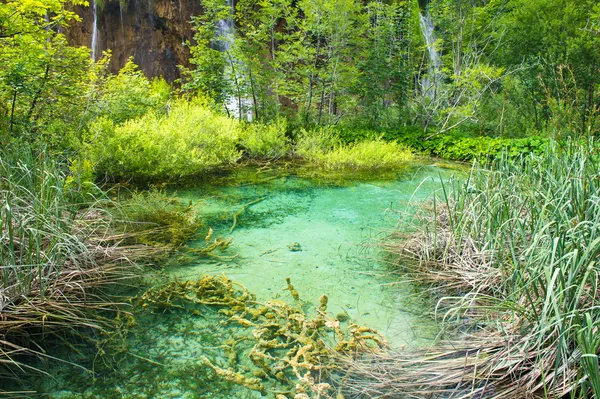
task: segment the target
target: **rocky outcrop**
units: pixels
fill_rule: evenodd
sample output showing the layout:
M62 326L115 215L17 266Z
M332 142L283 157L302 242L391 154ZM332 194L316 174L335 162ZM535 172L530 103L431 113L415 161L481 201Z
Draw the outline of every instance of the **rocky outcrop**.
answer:
M108 49L112 50L112 57L110 67L113 72L118 71L131 56L148 77L162 76L171 82L180 77L178 65L188 65L189 50L185 42L192 39L193 33L189 22L191 17L201 13L201 1L197 0L103 0L96 0L97 20L97 45L96 52L99 54ZM72 25L66 34L71 44L91 47L94 28L94 0L90 0L90 7L77 7L75 11L83 20Z

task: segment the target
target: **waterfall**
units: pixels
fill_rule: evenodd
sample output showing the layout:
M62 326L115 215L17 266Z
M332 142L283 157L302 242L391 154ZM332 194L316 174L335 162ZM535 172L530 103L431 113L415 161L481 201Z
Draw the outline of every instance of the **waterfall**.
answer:
M94 0L93 3L93 22L92 39L91 43L92 57L92 61L96 61L97 54L97 50L98 28L98 24L97 5L96 0Z
M420 14L420 23L421 31L426 43L429 58L427 75L421 78L421 86L423 93L429 97L434 97L439 82L441 65L440 56L435 46L436 40L433 21L429 12L425 12L425 14Z
M235 28L233 18L229 17L218 21L217 26L217 34L219 38L219 50L225 53L231 67L231 70L228 75L234 79L235 87L235 91L238 91L239 71L240 64L236 60L231 57L230 50L234 42ZM252 120L252 102L248 99L243 97L240 99L237 95L228 98L226 101L226 106L228 110L232 115L237 116L241 119ZM234 14L235 10L234 0L227 0L227 4L230 10L230 14Z
M184 27L183 8L182 3L181 1L183 0L179 0L179 15L180 23L182 31L183 31Z
M125 36L123 12L123 7L124 5L122 0L119 1L120 20L122 35L123 46L124 44L125 46Z

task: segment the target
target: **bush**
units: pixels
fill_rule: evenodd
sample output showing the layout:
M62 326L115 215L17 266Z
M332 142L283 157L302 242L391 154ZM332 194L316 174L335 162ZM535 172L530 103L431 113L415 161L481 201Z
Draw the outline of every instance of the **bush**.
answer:
M290 147L288 140L285 135L287 124L287 120L283 119L270 124L250 123L242 125L239 133L240 145L248 157L261 160L269 160L281 158L286 155Z
M199 99L189 101L181 100L174 102L167 116L162 116L152 111L140 118L117 125L107 118L101 118L91 126L90 144L86 155L96 164L96 174L104 174L112 178L123 179L132 178L138 180L162 180L202 174L216 168L234 163L240 158L241 154L236 148L238 130L238 123L224 116L218 115Z
M376 140L363 141L344 146L339 146L333 150L323 154L318 161L325 169L332 170L359 170L363 171L386 170L394 170L406 166L406 163L413 159L413 155L404 147L395 142L387 142L380 139Z
M117 75L109 75L100 81L97 88L98 92L96 100L93 104L92 114L97 117L105 116L117 124L143 116L150 111L165 112L167 104L171 96L171 89L168 83L163 79L159 77L150 82L130 59Z
M335 147L341 145L339 138L335 131L332 128L328 127L308 131L304 129L302 129L296 144L295 151L297 155L306 160L313 162L318 162L325 152L331 151Z
M438 135L428 138L431 133L425 133L419 128L408 128L402 131L386 132L384 138L390 140L395 140L425 154L450 159L462 161L469 161L475 158L495 158L505 154L512 157L530 153L540 154L547 148L549 139L536 136L517 139L507 138L496 138L484 136L472 136L463 132L454 132Z
M413 159L412 153L403 146L395 142L387 142L381 139L365 140L349 144L343 144L335 132L330 128L326 129L315 130L308 132L304 131L297 144L296 152L303 158L327 170L333 170L342 171L346 170L361 171L394 170L405 166L407 162Z

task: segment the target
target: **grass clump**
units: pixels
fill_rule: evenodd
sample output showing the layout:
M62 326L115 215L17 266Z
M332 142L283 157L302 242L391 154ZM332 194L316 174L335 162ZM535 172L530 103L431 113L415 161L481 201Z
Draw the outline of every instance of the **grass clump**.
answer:
M395 142L389 142L379 139L365 140L347 144L343 144L336 133L329 129L320 129L322 130L308 132L304 131L297 143L296 151L298 155L323 169L331 171L361 171L365 172L399 170L406 166L408 162L413 161L413 154L403 146Z
M102 330L109 328L112 323L101 314L114 307L103 293L103 288L134 275L132 259L141 254L142 247L118 247L119 240L111 232L110 216L99 205L98 201L88 196L88 204L73 203L71 190L65 186L65 176L60 167L43 153L35 154L30 150L9 148L0 152L0 299L0 378L16 376L31 367L29 362L23 362L25 354L43 357L45 338L76 332L79 328Z
M200 175L217 168L235 163L240 158L241 154L236 147L238 136L237 122L216 113L200 100L179 100L173 102L166 116L152 111L139 118L117 125L107 118L100 118L90 129L92 133L89 142L94 144L89 146L87 152L88 156L96 166L97 175L105 175L115 179L133 178L137 180L166 180L188 176Z
M177 198L168 196L163 192L155 189L145 192L137 192L132 194L131 198L122 202L119 207L113 210L113 215L116 220L115 229L127 234L133 242L151 246L159 246L180 247L188 240L194 237L202 224L191 203L185 204Z
M441 195L424 212L416 233L399 237L387 245L387 250L403 259L397 264L402 271L442 293L436 310L448 325L459 329L459 339L432 348L425 353L407 353L377 358L370 366L354 365L351 391L366 395L383 392L422 395L454 390L465 398L518 398L533 397L556 398L579 398L600 397L598 357L600 350L599 330L600 326L600 157L592 146L570 145L564 148L554 144L542 155L530 155L514 159L508 156L498 158L484 167L475 167L467 181L446 183Z

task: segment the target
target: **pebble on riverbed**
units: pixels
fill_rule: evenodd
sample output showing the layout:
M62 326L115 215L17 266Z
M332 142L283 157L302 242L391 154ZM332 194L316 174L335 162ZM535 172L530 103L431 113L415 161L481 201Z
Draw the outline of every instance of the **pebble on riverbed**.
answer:
M289 250L293 252L297 252L302 251L302 247L301 246L298 242L293 242L295 243L290 244L287 246Z

